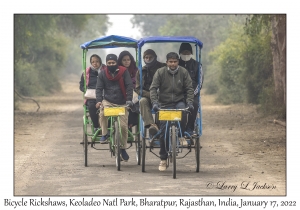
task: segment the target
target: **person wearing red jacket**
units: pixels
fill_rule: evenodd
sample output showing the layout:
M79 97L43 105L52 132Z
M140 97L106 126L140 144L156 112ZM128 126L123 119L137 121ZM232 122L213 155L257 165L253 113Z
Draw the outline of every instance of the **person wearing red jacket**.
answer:
M106 57L106 68L99 73L96 88L96 108L100 108L100 123L102 130L102 136L100 139L100 143L106 143L109 134L107 129L108 123L108 117L104 116L104 111L103 111L105 107L113 107L128 106L131 108L133 105L132 99L133 93L133 86L131 78L127 68L117 65L117 56L114 54L108 54ZM127 142L128 134L128 111L129 110L125 109L125 115L120 116L120 124L122 136L121 141L121 160L128 161L129 157L126 151Z

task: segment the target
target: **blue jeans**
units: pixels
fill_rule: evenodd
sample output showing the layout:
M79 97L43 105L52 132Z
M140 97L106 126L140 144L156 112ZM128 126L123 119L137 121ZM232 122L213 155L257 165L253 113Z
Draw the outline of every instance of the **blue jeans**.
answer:
M166 149L166 146L168 149L169 145L168 138L169 137L169 133L170 123L168 123L168 125L166 137L167 138L166 140L164 139L165 137L166 121L160 121L160 128L162 132L160 135L160 152L159 152L161 161L162 160L166 160L168 156ZM163 109L182 109L186 108L186 106L184 102L178 102L177 104L163 107ZM182 135L183 135L185 131L185 129L187 118L186 112L182 112L182 121L181 119L180 124Z

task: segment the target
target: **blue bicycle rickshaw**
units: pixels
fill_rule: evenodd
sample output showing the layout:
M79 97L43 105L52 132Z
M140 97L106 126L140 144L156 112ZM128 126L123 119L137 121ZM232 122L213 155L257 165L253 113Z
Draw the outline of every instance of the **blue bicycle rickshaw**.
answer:
M83 102L83 109L84 113L83 118L83 141L80 143L83 145L84 155L84 165L87 166L88 164L88 146L91 145L91 148L98 150L108 150L111 152L111 156L116 156L116 165L119 171L120 169L120 140L121 136L120 123L119 116L124 114L126 107L106 108L104 110L104 116L109 117L109 126L108 130L110 135L108 142L109 148L105 149L97 147L96 148L96 144L100 144L101 132L101 128L95 131L93 123L89 116L89 112L85 104ZM86 84L86 64L87 54L88 50L93 49L104 49L124 47L129 48L134 48L137 56L137 40L130 38L122 36L110 35L111 36L106 36L90 41L86 42L80 46L83 50L82 59L82 67L84 78L84 84ZM129 149L134 143L136 148L136 154L137 164L140 165L140 156L141 158L140 146L139 123L135 132L128 130L128 138L127 143L129 143ZM84 85L83 99L84 101L84 95L87 89L86 85Z
M173 178L176 178L176 159L183 158L194 149L195 150L196 164L196 172L199 172L200 164L200 138L202 134L202 122L201 101L200 88L198 89L199 93L198 96L199 106L194 108L197 109L197 114L195 122L194 131L193 135L189 135L189 133L182 134L179 122L182 116L182 112L186 111L186 109L178 110L162 110L162 109L155 114L155 120L158 124L160 120L161 121L167 121L167 126L169 122L168 132L165 128L165 144L167 140L170 146L166 149L168 154L167 167L171 162L173 167ZM198 70L200 72L202 71L201 56L201 50L203 46L202 42L196 38L191 36L155 36L142 38L138 41L138 51L139 69L142 70L142 48L145 44L152 43L189 43L194 45L196 49L196 59L199 63ZM158 138L162 130L159 130L157 134L153 136L149 136L146 131L141 115L140 117L140 128L142 155L142 172L145 172L145 165L146 149L149 149L150 152L156 156L159 157L153 150L160 147ZM202 74L198 73L198 87L202 87ZM142 84L140 88L139 99L141 98L143 85ZM140 85L143 82L142 77L142 71L140 71ZM169 135L167 136L167 132Z

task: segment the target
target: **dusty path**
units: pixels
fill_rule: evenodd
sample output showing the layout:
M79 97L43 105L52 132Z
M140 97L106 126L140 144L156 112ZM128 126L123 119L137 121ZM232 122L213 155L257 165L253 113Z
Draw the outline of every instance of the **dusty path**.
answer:
M268 122L272 117L262 118L257 114L255 106L249 105L236 105L226 106L213 103L213 96L202 95L203 125L203 135L201 139L202 148L200 159L200 173L195 173L195 157L193 152L183 159L177 161L177 179L172 179L172 166L165 172L158 172L159 159L148 152L146 158L146 173L141 173L141 166L137 165L135 158L135 147L128 149L130 161L121 165L121 171L117 171L114 160L108 151L89 150L89 166L84 168L82 145L78 144L82 141L82 106L81 93L78 89L78 76L70 79L64 85L64 92L48 97L38 97L41 107L40 112L35 112L36 108L35 104L29 101L23 103L19 111L15 111L14 120L14 195L18 196L33 195L31 196L72 195L106 196L111 195L143 196L148 195L192 195L196 196L205 195L286 195L286 131L285 127Z

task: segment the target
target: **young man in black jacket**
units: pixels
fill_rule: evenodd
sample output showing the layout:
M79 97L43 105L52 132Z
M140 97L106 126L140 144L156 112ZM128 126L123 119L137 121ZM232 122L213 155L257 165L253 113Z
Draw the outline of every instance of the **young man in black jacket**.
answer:
M99 108L101 105L100 118L100 125L102 129L102 136L99 143L106 143L108 136L108 128L107 130L108 122L108 117L105 117L103 109L106 107L113 107L126 106L132 107L133 105L132 99L133 93L133 84L130 75L128 71L125 67L117 65L117 56L114 54L108 54L106 58L106 68L99 73L96 88L96 108ZM125 109L125 115L120 116L120 120L122 136L121 141L121 158L126 162L129 158L126 150L128 134L128 111L129 110ZM104 89L104 96L102 94Z
M191 57L193 53L192 46L188 43L183 43L180 45L179 54L180 54L179 65L187 69L192 80L192 83L194 91L194 98L193 102L194 110L188 116L188 122L186 128L186 132L187 132L191 135L193 135L194 127L194 125L196 118L199 105L198 97L200 93L200 89L201 90L204 77L203 76L203 72L201 67L199 63ZM201 76L200 79L200 87L198 84L199 71Z

